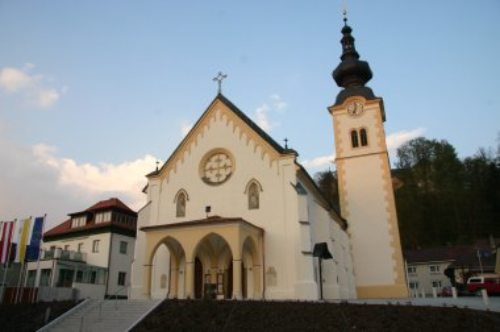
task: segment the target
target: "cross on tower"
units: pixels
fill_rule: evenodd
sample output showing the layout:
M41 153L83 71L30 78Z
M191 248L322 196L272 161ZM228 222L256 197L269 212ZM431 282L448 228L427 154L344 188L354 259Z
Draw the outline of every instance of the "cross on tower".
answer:
M288 139L286 138L284 139L285 145L285 149L288 149L288 145L287 142L288 144Z
M227 74L223 74L222 72L219 72L217 76L213 78L213 81L217 81L218 85L218 92L220 95L221 91L221 86L222 82L226 77L227 79Z

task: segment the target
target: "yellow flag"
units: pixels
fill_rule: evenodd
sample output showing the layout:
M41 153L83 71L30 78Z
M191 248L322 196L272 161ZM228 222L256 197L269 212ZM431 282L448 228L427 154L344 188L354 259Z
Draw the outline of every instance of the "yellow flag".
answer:
M22 221L21 232L19 240L18 249L18 261L22 263L23 263L25 258L26 250L31 223L31 217Z

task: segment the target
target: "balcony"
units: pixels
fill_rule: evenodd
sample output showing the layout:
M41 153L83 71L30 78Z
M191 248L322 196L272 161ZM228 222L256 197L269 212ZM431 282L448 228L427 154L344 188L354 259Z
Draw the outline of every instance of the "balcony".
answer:
M86 263L86 253L79 252L77 251L63 250L59 248L54 249L56 250L44 250L43 252L42 259L48 260L53 259L65 260L70 261L82 262Z

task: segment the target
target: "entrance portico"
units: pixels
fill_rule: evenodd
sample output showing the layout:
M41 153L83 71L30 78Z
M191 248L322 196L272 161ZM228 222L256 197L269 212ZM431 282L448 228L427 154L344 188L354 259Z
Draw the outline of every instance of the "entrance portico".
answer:
M225 218L214 216L205 219L168 224L142 227L140 230L145 232L146 241L143 285L144 295L151 297L151 285L153 261L156 251L160 246L165 245L170 253L168 297L175 298L198 298L212 294L216 294L217 298L246 298L259 299L263 298L264 287L263 266L263 229L252 224L241 218Z

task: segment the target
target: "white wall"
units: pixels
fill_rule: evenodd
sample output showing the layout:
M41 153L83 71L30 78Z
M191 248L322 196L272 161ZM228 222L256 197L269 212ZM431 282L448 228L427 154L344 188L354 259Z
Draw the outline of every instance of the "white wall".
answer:
M118 280L119 272L126 272L125 286L129 286L130 284L131 267L134 255L135 244L135 240L133 237L112 233L112 244L109 269L108 274L109 274L107 295L115 295L128 296L128 288L118 285ZM120 242L123 241L127 243L127 249L126 254L120 253Z
M79 243L83 243L83 247L82 252L86 254L86 260L87 264L96 266L107 267L108 263L109 248L110 242L110 233L101 233L99 234L95 234L82 236L78 236L66 239L57 240L53 241L47 241L43 242L42 247L45 250L49 250L53 245L54 247L64 249L66 245L70 245L68 250L77 252ZM93 240L100 240L98 253L92 253Z
M432 295L433 282L441 282L441 287L436 288L438 293L442 290L443 287L450 287L451 285L449 278L446 276L444 274L445 269L449 266L451 262L426 262L424 263L418 263L408 264L408 268L414 267L416 271L412 273L408 273L409 282L418 282L418 288L409 289L414 293L417 289L420 295L423 291L427 295ZM440 269L438 271L431 272L431 266L436 266Z
M79 300L87 298L94 299L102 299L104 298L106 286L102 284L94 284L80 283L74 282L73 285L74 288L77 289L77 295Z
M302 230L306 228L299 221L306 215L310 221L321 225L315 233L318 239L322 233L329 234L329 224L331 220L327 212L311 199L305 208L314 210L311 216L299 209L299 197L293 186L297 181L297 168L294 154L281 156L276 160L276 151L268 151L267 143L263 143L253 132L249 133L238 120L233 121L231 114L222 103L216 103L209 115L210 119L203 128L195 129L186 145L180 148L174 165L169 173L156 178L149 178L148 198L152 203L139 212L139 226L168 224L205 218L205 206L211 206L211 214L223 217L240 217L253 224L264 229L265 269L266 298L281 299L302 298L306 299L317 298L317 287L315 283L312 258L302 253ZM200 163L204 156L215 148L227 150L234 158L233 174L229 180L220 185L208 185L202 181L199 173ZM134 297L141 297L142 293L145 239L143 232L138 231L136 260L134 264L133 291ZM245 188L251 179L256 179L262 186L259 209L249 210ZM176 217L175 196L180 189L187 191L188 197L185 217L180 218ZM340 297L338 292L334 296Z

